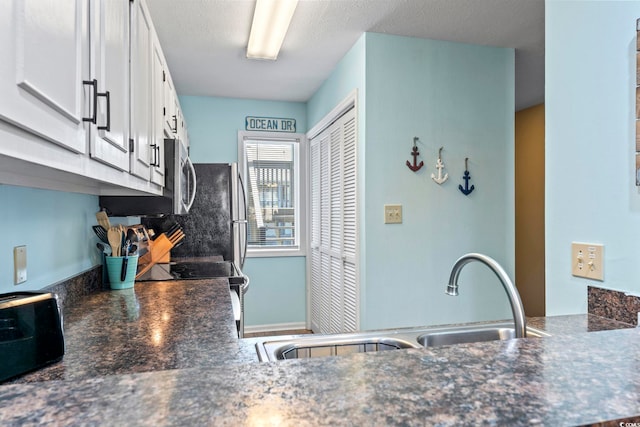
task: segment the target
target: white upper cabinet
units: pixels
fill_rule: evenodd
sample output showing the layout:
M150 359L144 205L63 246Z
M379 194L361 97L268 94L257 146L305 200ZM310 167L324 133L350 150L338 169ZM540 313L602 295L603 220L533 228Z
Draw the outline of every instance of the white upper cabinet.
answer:
M165 87L166 81L169 77L165 59L151 20L146 3L142 0L134 0L131 4L132 35L131 50L131 135L133 150L131 154L131 172L137 176L150 180L154 184L161 186L165 184L164 134L165 114Z
M165 82L167 75L165 61L159 42L154 36L152 48L152 103L153 107L152 116L153 129L152 132L151 155L152 159L150 163L151 169L151 182L159 185L164 186L165 182L164 133L164 125L165 121L164 116L165 111L164 104L165 98L164 94Z
M96 109L95 122L89 123L90 151L91 157L121 170L129 171L129 42L129 0L95 0L90 2L91 79L96 85L92 107Z
M184 117L184 115L180 106L178 104L178 133L178 139L186 146L184 147L188 147L187 132L186 125Z
M32 134L77 153L86 153L87 147L83 118L85 97L93 88L82 83L89 78L87 4L86 0L17 0L3 2L3 11L0 17L0 118Z
M167 75L164 84L164 113L165 123L164 122L166 136L170 138L175 138L177 133L177 99L171 76Z
M131 74L131 135L133 152L131 158L131 173L142 178L150 179L150 174L152 151L152 77L152 50L153 28L150 16L147 8L143 1L136 0L131 3Z
M0 18L0 153L0 183L102 195L161 194L165 180L164 138L186 138L184 123L166 63L145 0L5 0ZM173 125L172 132L166 132L169 121Z

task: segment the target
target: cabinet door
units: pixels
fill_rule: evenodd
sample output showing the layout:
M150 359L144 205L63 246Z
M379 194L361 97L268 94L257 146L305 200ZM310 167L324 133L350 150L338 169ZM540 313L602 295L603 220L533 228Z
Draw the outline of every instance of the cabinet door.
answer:
M131 4L131 124L131 135L133 151L131 157L131 173L142 178L150 179L150 172L152 133L152 51L153 27L147 7L142 0L134 0Z
M164 87L167 74L164 57L157 38L154 38L152 57L152 68L153 72L152 79L153 91L152 95L153 115L153 141L151 145L152 152L151 153L151 181L161 186L165 186L165 170L164 147Z
M181 108L178 103L178 139L186 146L184 147L188 147L188 144L186 142L187 137L186 132L186 125L184 116L183 112Z
M97 117L96 124L90 124L90 151L91 157L122 170L129 170L129 6L129 0L95 0L90 5L91 12L92 74L96 81L99 94L97 101Z
M83 115L91 113L85 110L85 100L92 96L90 86L84 86L83 81L89 77L88 60L88 27L87 0L16 0L2 2L3 9L0 19L0 112L0 118L29 132L74 152L83 153L87 151Z
M172 80L170 74L166 75L164 92L165 94L164 104L165 112L165 127L166 133L169 137L174 138L176 137L177 129L177 100Z

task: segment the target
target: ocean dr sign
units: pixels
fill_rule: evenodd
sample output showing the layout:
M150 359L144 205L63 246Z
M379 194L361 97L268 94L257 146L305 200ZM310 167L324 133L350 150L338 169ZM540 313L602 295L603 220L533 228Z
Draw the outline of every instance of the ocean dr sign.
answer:
M287 132L296 133L296 119L282 118L258 117L248 116L246 118L245 127L247 131L259 131L282 132Z

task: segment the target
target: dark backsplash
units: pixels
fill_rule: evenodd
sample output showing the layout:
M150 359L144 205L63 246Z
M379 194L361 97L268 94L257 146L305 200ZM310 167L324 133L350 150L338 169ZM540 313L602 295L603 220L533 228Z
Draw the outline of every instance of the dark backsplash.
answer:
M104 289L109 289L109 285L103 283L102 276L102 266L96 266L71 278L59 282L42 289L42 292L51 292L57 294L61 310L64 316L65 307L74 305L80 301L86 296L100 291Z
M166 230L175 222L181 225L185 236L182 245L171 250L171 256L176 258L213 256L220 255L226 260L232 259L232 238L231 233L229 164L194 164L197 179L196 196L188 215L171 215L161 218L143 218L142 223L149 228L153 228L158 233Z
M630 324L637 326L638 324L637 320L638 312L640 312L640 297L631 295L624 292L589 286L588 289L588 313Z

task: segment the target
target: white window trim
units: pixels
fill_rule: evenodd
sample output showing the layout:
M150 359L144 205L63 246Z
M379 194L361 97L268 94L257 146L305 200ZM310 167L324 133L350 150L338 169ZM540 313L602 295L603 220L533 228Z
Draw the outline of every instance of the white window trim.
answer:
M245 140L268 140L294 142L298 142L298 188L296 230L298 237L298 248L284 247L280 248L268 247L261 248L253 247L248 247L246 256L249 258L278 257L295 257L306 256L307 250L307 154L307 138L305 134L295 133L263 132L256 131L238 131L238 163L239 171L243 179L243 182L247 183L246 177L244 143Z

